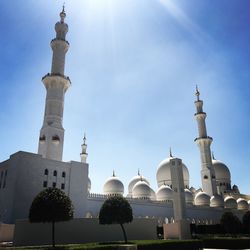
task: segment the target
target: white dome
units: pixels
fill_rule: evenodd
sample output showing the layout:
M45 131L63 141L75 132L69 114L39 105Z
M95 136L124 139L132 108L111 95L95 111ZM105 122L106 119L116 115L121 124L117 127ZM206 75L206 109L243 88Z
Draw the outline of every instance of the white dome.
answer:
M237 209L237 203L236 201L233 197L229 196L224 199L224 204L225 208L233 209Z
M132 190L132 197L135 198L146 199L150 199L151 195L151 189L149 185L144 181L141 181L137 182L134 186Z
M88 193L90 193L91 187L91 181L89 177L88 178Z
M142 181L140 180L144 181L149 185L150 185L149 181L143 176L141 176L138 172L138 175L134 176L131 180L128 186L128 194L131 195L132 195L132 191L134 186L137 182Z
M242 198L239 198L237 201L237 208L240 210L248 210L249 206L247 201Z
M222 196L217 194L216 194L212 196L210 200L210 207L224 207L224 201Z
M222 162L218 160L212 159L212 163L214 168L215 173L216 181L221 182L230 182L231 178L231 175L229 170L227 166Z
M193 193L197 192L195 191L197 190L193 187L192 186L189 190Z
M185 195L185 202L188 204L192 204L193 206L193 196L192 192L188 189L184 189Z
M158 187L161 187L164 183L167 185L172 186L171 173L170 167L171 169L170 160L174 158L170 157L169 157L160 162L160 163L158 166L157 173L156 175ZM183 171L183 175L184 183L185 187L189 187L189 173L187 167L182 162Z
M194 202L196 206L209 206L210 204L210 196L204 192L200 192L198 193L197 193L195 197Z
M156 195L156 197L158 201L174 200L173 199L173 191L168 185L164 185L164 184L157 190Z
M109 195L123 195L124 191L124 187L123 183L119 180L119 178L113 175L113 176L107 179L104 185L103 190L104 194Z

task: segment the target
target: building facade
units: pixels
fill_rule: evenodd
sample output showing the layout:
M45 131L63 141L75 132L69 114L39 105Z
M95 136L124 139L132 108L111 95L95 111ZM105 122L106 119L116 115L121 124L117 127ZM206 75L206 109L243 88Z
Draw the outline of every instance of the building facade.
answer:
M176 159L170 151L169 157L160 162L156 174L158 190L154 191L150 186L149 181L139 173L129 183L127 195L124 192L124 186L120 179L114 174L104 182L103 194L97 194L91 193L91 181L88 176L87 149L86 139L84 135L80 162L62 162L64 135L64 129L62 125L65 93L70 86L70 78L64 75L65 57L70 45L66 39L68 26L65 22L66 14L64 8L60 14L60 21L55 24L56 38L51 41L51 46L53 53L51 72L42 78L46 91L44 119L40 132L38 154L20 151L11 155L9 159L0 163L0 211L1 221L8 223L14 223L18 219L28 218L30 206L34 198L39 192L48 187L57 187L64 191L72 200L75 210L74 216L78 218L89 217L89 218L98 217L100 207L108 196L119 195L126 196L133 209L134 217L141 218L157 218L159 223L175 221L174 211L179 214L181 219L185 217L192 223L214 224L219 222L221 216L224 211L232 211L240 217L250 208L250 195L240 194L237 186L231 186L231 176L228 167L222 162L215 159L211 154L210 146L212 142L212 138L208 136L205 122L206 114L203 110L203 102L200 98L200 94L197 87L196 92L197 101L195 101L196 111L195 115L198 125L199 134L195 141L199 147L201 159L201 177L202 189L196 189L190 186L188 169L181 159ZM180 162L180 170L174 174L173 162ZM178 183L174 176L178 176Z

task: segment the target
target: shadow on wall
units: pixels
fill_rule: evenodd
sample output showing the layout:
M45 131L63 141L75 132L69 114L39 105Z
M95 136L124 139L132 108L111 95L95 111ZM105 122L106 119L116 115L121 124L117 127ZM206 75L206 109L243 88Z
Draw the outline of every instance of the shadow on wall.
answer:
M56 223L55 230L55 234L56 244L65 244L93 242L122 241L124 240L122 232L120 225L99 225L99 220L96 218L85 218L81 219L74 219L70 221L66 222L62 222ZM14 246L22 246L43 245L47 245L51 243L51 223L29 223L28 220L18 220L16 223L13 242ZM142 218L144 219L134 219L132 223L124 224L127 232L128 240L138 240L157 239L157 219L148 219Z

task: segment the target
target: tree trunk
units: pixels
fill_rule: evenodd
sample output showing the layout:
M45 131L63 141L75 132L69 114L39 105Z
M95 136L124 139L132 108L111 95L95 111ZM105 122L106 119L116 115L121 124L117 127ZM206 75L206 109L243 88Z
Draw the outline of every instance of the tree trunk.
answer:
M54 249L55 247L55 221L52 221L52 245Z
M127 237L123 224L120 224L121 227L123 232L125 243L126 245L127 241Z

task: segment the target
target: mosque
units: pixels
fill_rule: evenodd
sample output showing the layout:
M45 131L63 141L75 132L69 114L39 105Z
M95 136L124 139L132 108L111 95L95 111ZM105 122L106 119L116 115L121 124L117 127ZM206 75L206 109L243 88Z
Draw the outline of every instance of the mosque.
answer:
M44 76L42 80L47 92L45 104L44 120L40 132L38 154L20 151L11 155L9 159L0 163L0 217L3 223L14 223L18 219L28 218L29 208L34 198L39 192L48 187L56 187L64 191L70 198L74 204L76 218L97 218L100 208L107 197L118 195L124 195L132 206L134 218L156 218L159 223L170 223L174 221L173 198L175 190L171 176L171 164L175 158L170 151L169 157L161 161L157 168L156 176L158 187L157 191L152 189L147 178L141 175L139 171L137 175L132 178L129 184L127 194L121 180L114 174L104 182L102 194L91 193L91 181L88 175L87 150L86 138L84 135L80 162L73 161L67 162L62 161L64 138L64 129L62 125L65 94L71 84L70 78L64 75L65 57L69 47L69 43L66 39L68 25L64 22L66 14L64 8L60 14L60 21L55 24L56 37L50 43L53 52L51 72ZM204 224L214 224L219 222L221 216L224 211L232 211L240 217L250 208L250 195L241 194L237 186L231 184L231 176L229 168L222 162L215 159L211 153L210 146L213 140L207 133L206 126L206 114L203 110L203 104L197 87L195 105L196 111L195 116L198 126L198 136L194 141L199 146L201 162L201 178L202 188L196 189L190 185L188 167L181 161L183 176L183 190L185 201L186 217L191 223Z

